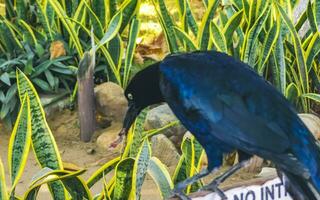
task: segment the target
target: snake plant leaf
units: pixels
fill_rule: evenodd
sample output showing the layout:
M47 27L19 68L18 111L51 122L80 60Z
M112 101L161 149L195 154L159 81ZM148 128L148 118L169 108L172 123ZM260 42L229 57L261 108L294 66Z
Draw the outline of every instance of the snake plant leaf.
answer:
M72 199L84 199L91 200L92 198L89 189L85 183L79 176L85 172L85 170L81 170L76 172L71 172L63 170L46 170L48 171L37 179L38 180L33 181L28 190L25 194L24 197L25 200L31 200L36 199L39 190L42 185L47 184L54 183L60 180L68 191Z
M8 196L6 183L5 178L5 176L3 164L1 158L0 160L0 199L3 200L9 200Z
M316 19L316 13L314 12L313 5L312 6L311 1L309 1L308 4L307 9L307 13L308 19L311 29L314 33L317 33L318 31L318 27Z
M226 25L223 29L224 37L228 39L227 42L227 46L229 47L232 43L232 37L235 30L240 26L243 16L243 10L240 10L231 17L228 21Z
M315 5L315 10L316 22L318 23L316 23L319 28L320 24L320 0L316 0L314 1Z
M171 192L174 186L169 173L166 167L159 159L155 157L151 157L148 167L148 173L156 184L160 192L162 198L165 199L166 199L171 196Z
M170 52L174 53L179 51L179 49L176 36L174 29L174 23L169 13L165 3L164 0L159 0L158 3L154 0L153 1L153 3L156 9L155 9L158 15L159 19L159 21L164 31L165 36L167 41ZM159 5L160 13L157 8Z
M179 28L175 26L175 28L174 26L175 32L177 36L180 40L182 42L184 42L187 48L188 49L192 51L198 50L197 49L196 45L188 35L188 34L184 32L184 31Z
M136 161L133 168L132 187L131 195L131 199L135 199L139 200L143 183L146 175L149 163L149 161L151 157L151 148L148 139L145 139L143 143L142 144L141 148L136 158Z
M16 121L10 138L8 150L8 162L11 179L12 186L11 187L13 191L15 188L23 172L27 159L31 142L31 124L30 101L28 95L26 93L21 104L20 110Z
M306 51L306 64L308 72L309 72L312 67L312 63L318 54L319 54L320 50L320 33L318 32L313 35L311 40Z
M201 50L207 50L209 44L210 36L210 21L213 19L215 12L219 5L220 0L214 0L210 1L207 9L202 19L201 23L197 37L198 45Z
M301 84L301 89L302 93L306 93L309 91L308 76L306 64L305 55L304 51L301 46L301 42L299 38L299 36L294 27L294 26L289 18L286 13L280 5L276 4L276 7L282 18L286 24L293 38L295 54L296 60L297 58L297 63L299 72L299 76ZM307 111L308 109L307 105L306 104L302 104L304 105L304 110Z
M97 182L105 175L109 173L110 171L114 169L120 160L120 157L116 157L105 164L100 168L96 171L94 173L88 180L87 183L88 187L90 188Z
M218 51L225 52L226 54L227 50L227 45L226 38L224 36L222 32L215 22L212 21L211 24L210 28L210 32L211 38L214 44Z
M121 26L122 20L122 13L120 10L111 20L106 31L106 32L100 41L97 45L97 49L101 47L101 46L105 44L115 37L118 33Z
M73 28L74 27L73 25L68 18L68 17L65 11L59 2L60 1L52 0L48 0L48 1L51 5L53 9L64 26L65 30L66 29L70 36L70 39L74 45L79 55L79 57L82 57L84 52L80 42L80 40L78 36Z
M126 52L124 67L124 71L122 87L124 88L127 86L131 73L129 73L133 70L131 70L133 58L136 47L136 40L138 36L141 22L137 19L135 18L131 20L133 21L132 22L130 26L128 42Z
M289 84L286 89L286 93L285 94L287 99L294 105L297 103L295 102L296 100L300 95L298 88L296 84L292 82L292 83Z
M101 38L103 34L103 27L101 22L96 14L92 9L89 4L85 1L84 2L84 3L88 12L91 23L92 28L93 28L94 33L97 37Z
M272 49L276 42L278 38L280 32L281 22L280 16L278 16L278 20L277 21L269 31L266 36L262 47L262 52L259 58L257 69L258 73L261 75L262 75L265 69L265 66L272 51Z
M23 28L23 30L22 31L28 43L30 43L34 45L38 45L38 42L34 33L32 29L24 20L20 19L19 22L19 23Z
M47 15L47 12L45 11L52 10L52 7L47 5L47 3L43 6L44 5L41 5L39 1L36 1L37 7L37 14L39 21L41 24L43 28L45 33L46 33L46 37L50 40L48 41L53 41L54 37L53 36L53 31L51 27L52 24L51 24L49 19L50 15L50 11ZM49 6L48 7L44 7L44 6ZM52 13L54 14L53 11Z
M31 118L31 122L32 134L31 134L33 150L37 159L37 160L41 167L47 167L51 169L63 169L63 167L61 159L56 143L49 127L46 120L44 111L41 105L39 97L35 89L29 79L19 70L17 70L16 74L18 89L20 100L22 103L24 94L28 94L30 101ZM52 194L57 199L64 199L64 189L62 185L58 182L54 182L50 187Z
M312 93L306 93L308 94L303 94L302 97L307 98L308 98L317 102L320 103L320 94Z
M101 25L108 24L106 23L110 20L107 19L107 7L108 9L107 5L108 1L102 0L96 0L91 2L92 11L94 12L98 19Z
M262 12L262 13L258 18L250 29L248 33L246 36L245 42L243 44L245 45L243 49L244 49L243 58L243 62L247 63L251 66L253 67L255 62L255 56L256 50L255 48L258 42L258 37L268 16L270 12L270 5L267 5Z
M135 161L133 158L125 158L118 163L116 167L115 174L116 179L115 180L115 184L113 192L113 196L112 199L114 200L118 200L129 199L130 194L133 187L136 187L132 185L133 172L133 168Z
M141 143L142 145L147 134L148 133L144 132L144 124L149 110L147 107L145 110L144 108L140 114L139 114L134 123L133 126L132 130L133 130L131 135L128 135L128 137L132 137L132 141L130 144L129 157L135 157L137 156L141 146Z
M121 34L123 31L127 26L135 15L137 15L138 12L140 7L141 1L142 0L125 0L121 5L119 9L119 11L121 11L123 15L123 18L119 32Z

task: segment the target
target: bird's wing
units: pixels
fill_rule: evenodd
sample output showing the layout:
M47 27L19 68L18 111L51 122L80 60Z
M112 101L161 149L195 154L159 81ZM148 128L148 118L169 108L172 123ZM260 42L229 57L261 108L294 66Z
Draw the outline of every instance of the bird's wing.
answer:
M177 89L179 98L183 106L187 109L192 109L200 111L204 119L209 123L216 137L232 145L237 148L249 151L258 149L262 151L279 153L283 153L287 151L290 145L290 139L288 135L289 129L287 128L295 114L285 99L269 84L255 73L246 65L224 54L215 52L200 52L192 54L185 54L169 56L163 62L160 67L162 73L169 86Z

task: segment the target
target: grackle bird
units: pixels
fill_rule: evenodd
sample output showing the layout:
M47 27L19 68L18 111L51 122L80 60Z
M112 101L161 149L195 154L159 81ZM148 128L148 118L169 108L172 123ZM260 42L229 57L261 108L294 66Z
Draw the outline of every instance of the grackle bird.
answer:
M152 65L137 73L130 82L125 91L129 104L129 108L124 119L123 128L119 134L121 138L125 136L132 123L142 109L150 105L166 101L174 113L181 122L196 138L206 151L208 158L208 168L193 177L177 185L173 192L180 194L186 186L218 168L222 163L222 154L230 152L236 149L242 151L243 161L229 170L227 174L217 179L206 187L217 191L217 185L228 176L241 167L251 155L257 155L274 163L288 181L287 186L290 190L291 195L300 200L320 200L320 150L313 136L284 97L270 84L257 74L247 65L223 53L212 51L197 51L199 52L173 54L168 56L162 61ZM223 193L219 196L225 197Z

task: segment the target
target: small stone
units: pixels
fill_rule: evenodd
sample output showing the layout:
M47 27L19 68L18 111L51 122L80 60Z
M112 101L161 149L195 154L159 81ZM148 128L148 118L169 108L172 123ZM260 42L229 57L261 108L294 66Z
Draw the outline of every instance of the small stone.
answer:
M178 121L178 120L173 113L167 104L163 104L152 109L148 112L144 126L145 130L149 130L156 129L163 127L173 122ZM169 138L175 140L172 140L177 148L180 148L180 145L184 134L187 130L179 123L178 125L175 125L164 130L161 133L165 135Z
M100 131L99 130L100 134L98 137L96 141L98 147L103 149L106 150L110 150L110 146L117 138L122 126L119 122L118 124L114 124L108 128ZM118 145L115 149L115 150L119 150L120 149L122 145Z
M95 149L91 148L88 148L86 152L87 154L91 155L95 153Z
M180 157L179 152L178 154L177 150L174 145L166 136L162 134L159 134L152 137L151 140L152 146L151 144L152 150L152 155L156 157L164 163L169 169L170 170L171 168L170 167L175 166L178 164ZM172 170L168 172L170 172L171 175L175 169L173 167Z

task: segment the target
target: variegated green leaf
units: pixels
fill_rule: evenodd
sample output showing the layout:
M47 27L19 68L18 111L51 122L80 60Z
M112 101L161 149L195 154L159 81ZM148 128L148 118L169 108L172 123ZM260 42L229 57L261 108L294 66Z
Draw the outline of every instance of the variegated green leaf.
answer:
M123 15L123 18L121 26L119 31L120 35L126 27L130 22L135 15L136 15L139 10L140 6L140 0L125 0L121 5L119 9L119 11L121 11Z
M32 140L32 146L36 157L41 167L47 167L51 169L63 169L61 158L56 144L54 138L48 125L46 120L44 111L41 105L39 97L35 89L29 79L18 69L16 74L18 86L19 95L21 102L24 95L28 94L30 100L31 120L31 124L32 132L31 136ZM57 199L65 199L63 185L58 182L53 182L55 183L51 183L51 187L52 195Z
M131 192L133 186L132 184L133 172L133 168L135 161L134 159L130 158L125 158L119 162L116 168L115 174L116 180L115 178L115 183L112 200L118 200L129 199L129 196Z
M13 191L15 188L23 172L27 159L29 151L31 140L31 122L30 103L29 98L27 94L25 94L23 100L21 104L20 110L13 130L10 139L8 150L8 159L9 169L11 177L12 186L11 187Z
M5 178L5 176L3 164L1 158L0 160L0 199L3 200L9 200L8 196L6 183Z
M157 158L156 157L152 157L149 162L148 169L148 173L152 178L156 184L158 188L163 199L166 199L171 196L171 190L172 190L174 186L169 173L167 169L163 163Z
M223 34L219 27L217 26L215 22L212 21L211 24L210 28L210 32L211 38L214 44L218 51L224 52L227 53L227 44L226 39Z

